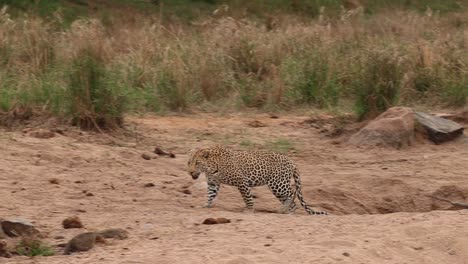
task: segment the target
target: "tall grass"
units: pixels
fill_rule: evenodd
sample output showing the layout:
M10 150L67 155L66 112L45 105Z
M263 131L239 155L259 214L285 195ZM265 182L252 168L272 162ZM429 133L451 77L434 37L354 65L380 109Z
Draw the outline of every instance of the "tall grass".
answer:
M72 123L84 129L116 128L122 126L122 116L125 106L125 98L119 92L118 86L115 85L109 77L102 63L97 56L88 49L73 60L69 74L69 85L67 91L66 97L69 107L69 113L72 118Z
M118 126L125 111L183 111L189 109L204 109L211 110L247 108L278 108L291 109L300 105L324 108L341 108L352 103L360 117L369 117L395 104L425 104L447 106L463 106L467 103L468 67L467 44L468 16L465 10L445 15L429 11L425 13L400 10L377 12L369 17L360 7L348 11L344 9L333 15L324 11L315 19L307 19L289 14L277 15L267 23L263 19L236 18L220 11L214 15L198 17L191 25L165 21L148 15L128 23L86 18L76 20L67 27L57 26L56 22L33 16L12 18L5 9L0 14L0 111L9 111L22 105L35 106L72 119L80 126L88 127L95 122L100 126Z

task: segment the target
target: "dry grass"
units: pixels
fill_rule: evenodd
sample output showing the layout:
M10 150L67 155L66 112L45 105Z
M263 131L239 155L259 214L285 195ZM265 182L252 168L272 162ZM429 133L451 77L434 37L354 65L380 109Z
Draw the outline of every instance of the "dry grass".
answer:
M61 115L67 115L77 97L67 96L74 87L70 72L76 71L76 62L86 50L90 50L104 72L100 85L112 90L111 111L176 111L194 108L205 108L209 110L232 109L248 107L289 109L299 104L325 108L339 108L346 102L354 102L359 115L381 111L393 104L432 104L462 106L467 103L468 91L468 16L466 12L454 13L445 16L429 12L425 14L397 11L367 16L358 9L341 13L338 19L323 15L315 20L305 20L287 16L268 19L266 24L247 19L236 19L218 14L196 22L189 26L177 23L162 26L157 18L140 19L132 23L104 26L100 21L92 19L77 20L65 29L36 17L10 18L7 11L3 10L0 15L0 110L7 111L23 105L34 105ZM90 107L95 107L99 101L92 101Z

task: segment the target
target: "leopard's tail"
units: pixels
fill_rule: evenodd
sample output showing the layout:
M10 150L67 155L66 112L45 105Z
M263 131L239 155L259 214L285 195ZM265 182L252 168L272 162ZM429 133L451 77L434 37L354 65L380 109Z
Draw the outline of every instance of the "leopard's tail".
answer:
M315 215L325 215L328 213L321 211L315 211L307 205L307 204L304 200L304 198L301 189L301 181L298 169L296 168L293 175L295 183L296 189L294 194L293 197L295 197L296 193L299 200L302 207L304 207L304 208L308 214Z

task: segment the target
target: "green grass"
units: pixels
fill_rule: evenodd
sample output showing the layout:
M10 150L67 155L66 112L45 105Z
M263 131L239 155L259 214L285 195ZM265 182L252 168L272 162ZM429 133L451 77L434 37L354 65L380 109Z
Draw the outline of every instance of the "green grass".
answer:
M239 146L243 149L249 150L254 149L258 147L256 143L248 139L245 139L239 142Z
M53 256L55 253L52 247L51 247L44 243L39 240L33 239L22 239L16 247L16 250L15 250L18 255L22 255L31 257L38 256Z
M72 123L83 129L112 129L122 126L123 115L126 105L126 99L124 95L120 93L119 88L112 79L95 53L94 55L91 50L85 50L84 54L74 59L72 66L68 74L69 80L69 84L66 97L69 101L69 113L73 118Z
M265 144L265 148L266 148L272 151L280 153L287 153L292 150L295 149L294 144L292 141L286 138L279 138L272 141L267 141Z
M80 17L90 15L105 18L117 14L123 15L129 10L145 15L163 14L163 21L170 23L176 20L189 22L208 16L222 5L228 5L228 14L234 17L238 17L246 15L261 18L283 14L297 15L314 18L320 15L322 8L328 16L334 17L338 16L345 1L339 0L260 0L250 1L228 0L160 0L145 1L125 0L107 0L105 4L95 2L95 9L89 14L89 1L83 0L50 0L44 1L22 0L0 0L0 6L7 5L11 8L14 15L19 15L24 12L31 13L50 18L55 16L57 11L61 12L64 24L70 25L72 21ZM463 1L449 0L364 0L360 1L365 8L365 13L372 14L383 10L394 9L408 9L423 12L428 8L440 12L455 12L467 7Z
M88 14L89 7L77 0L31 1L12 1L0 0L0 4L11 4L9 11L0 15L0 111L5 112L27 106L33 109L40 109L64 118L83 128L111 128L120 126L125 113L206 110L212 111L241 110L253 107L262 110L293 110L301 107L322 108L331 111L338 111L352 104L359 118L371 118L391 106L401 104L420 104L454 106L464 106L467 101L468 66L465 37L468 23L465 9L458 10L452 2L431 0L425 3L442 13L425 14L406 10L426 10L421 1L361 1L365 8L375 10L366 14L344 15L337 7L342 1L328 0L307 1L303 0L289 1L271 0L251 1L241 8L241 1L192 1L184 0L164 1L159 5L141 1L110 0L107 7L98 4L96 10ZM230 5L226 13L211 14L222 2ZM269 17L278 21L276 28L266 29L265 21ZM320 20L314 18L321 5L326 7ZM76 17L64 18L67 11L75 11ZM77 17L90 15L95 19L82 18L72 23ZM207 22L193 25L188 21ZM60 7L62 15L53 14Z
M393 55L388 52L375 52L371 51L358 65L358 73L356 76L354 87L356 96L355 108L359 119L374 117L397 103L399 98L402 82L404 72L398 54Z

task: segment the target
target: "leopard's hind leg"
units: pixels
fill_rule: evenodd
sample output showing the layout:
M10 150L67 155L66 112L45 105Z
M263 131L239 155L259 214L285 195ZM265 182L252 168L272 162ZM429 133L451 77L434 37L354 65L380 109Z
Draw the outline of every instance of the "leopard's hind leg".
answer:
M277 182L273 181L269 181L268 185L270 189L275 196L283 205L277 212L280 213L285 214L293 212L296 208L296 205L294 201L295 195L294 191L291 189L290 182L288 181L281 181Z

